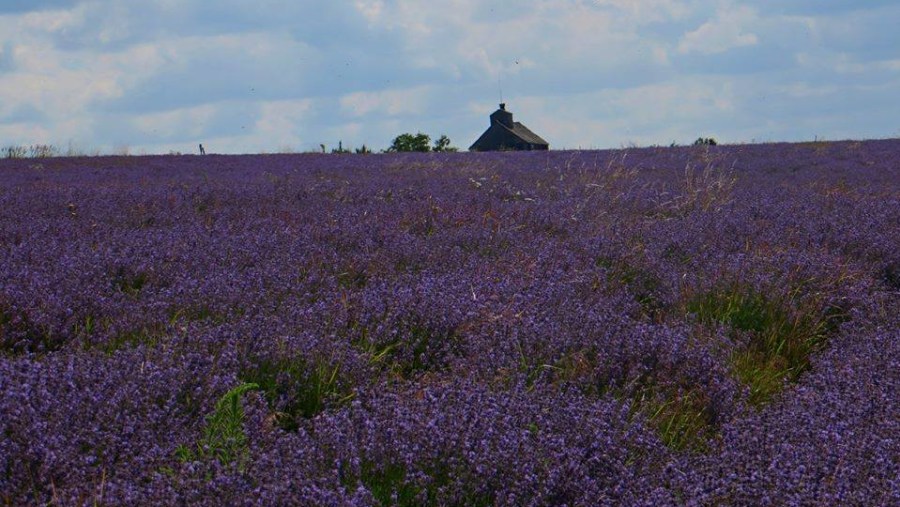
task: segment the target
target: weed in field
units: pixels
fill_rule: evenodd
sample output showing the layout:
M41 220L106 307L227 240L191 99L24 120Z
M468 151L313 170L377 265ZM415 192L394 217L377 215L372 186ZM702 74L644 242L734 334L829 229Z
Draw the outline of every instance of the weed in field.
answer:
M392 463L383 466L379 466L371 461L367 461L362 464L359 480L369 491L382 506L392 505L403 506L419 505L417 499L422 489L407 481L407 472L404 466Z
M686 165L683 175L673 190L675 196L657 203L653 215L664 218L671 218L685 216L696 211L718 211L730 203L733 190L737 182L737 177L732 168L724 169L716 165L715 161L709 160L701 170L690 164ZM672 196L664 191L663 196Z
M680 245L676 243L670 243L662 250L661 254L662 258L674 263L681 265L687 265L692 259L691 255Z
M206 417L206 423L203 430L203 438L194 446L179 446L176 451L176 455L181 462L214 459L223 465L235 464L239 470L243 470L249 458L249 450L246 436L243 429L244 414L240 399L244 393L260 388L254 383L244 383L230 390L218 400L214 411Z
M29 146L19 145L11 145L3 148L2 155L9 159L32 158L47 158L60 156L61 151L57 146L46 144L34 144Z
M612 258L604 256L595 258L595 265L605 271L605 279L595 279L592 289L597 290L603 287L609 287L616 289L623 287L630 293L641 307L641 313L652 320L658 319L664 309L665 305L660 296L659 292L662 285L661 279L651 271L636 266L623 259Z
M710 399L698 385L689 385L685 387L674 386L662 383L653 375L638 375L628 381L626 385L616 386L605 386L598 391L592 386L588 389L601 396L608 395L622 402L630 405L630 416L643 418L656 433L662 442L672 450L688 452L706 452L709 440L719 433L720 427Z
M82 350L98 350L107 355L111 355L118 351L140 346L147 346L152 347L158 345L167 332L166 326L161 323L148 323L132 329L117 332L110 334L106 333L110 328L111 319L107 317L98 317L89 314L82 318L72 326L71 337L80 340Z
M4 352L11 353L13 348L12 337L8 338L6 337L12 333L12 328L11 324L13 319L11 315L4 311L0 311L0 344L1 348Z
M900 290L900 262L896 262L891 264L886 264L882 269L880 275L881 280L890 288L893 290Z
M383 367L404 379L410 379L422 373L438 371L443 369L449 356L458 353L458 337L454 329L431 325L415 317L400 319L392 325L392 331L381 337L373 336L365 325L358 323L351 324L352 344L368 357L371 364Z
M561 367L557 366L533 353L526 353L523 349L521 343L517 341L516 344L518 361L517 362L516 370L523 382L527 392L534 390L540 380L545 376L552 375L561 371Z
M119 350L140 346L154 346L160 343L161 338L165 333L165 329L161 326L146 326L141 328L117 334L104 343L99 344L99 349L109 356Z
M136 296L144 287L148 281L148 275L141 271L134 272L123 267L118 267L112 279L112 284L115 289L124 293L130 296Z
M64 337L54 332L49 328L31 320L25 313L0 310L0 353L12 356L16 356L32 353L42 355L60 350L64 344Z
M664 444L672 449L680 451L686 450L697 451L702 451L706 449L706 442L718 429L711 423L709 411L711 406L699 389L672 392L661 399L647 400L640 409L648 416L648 420L656 430Z
M361 289L365 287L368 281L368 275L364 269L360 269L352 265L336 275L336 278L339 286L346 289Z
M733 284L709 291L694 298L687 304L687 311L696 315L701 322L723 324L729 326L733 333L745 333L748 338L746 345L732 354L732 367L737 378L750 387L750 402L755 405L765 403L781 390L785 381L794 382L810 366L810 355L823 346L829 333L843 318L843 312L836 308L822 310L812 307L791 311L796 302L790 299L767 294L749 287Z
M182 320L189 322L204 322L208 321L217 324L221 324L227 321L229 317L229 313L217 310L203 304L184 308L174 308L169 311L169 324L173 325ZM232 309L232 312L238 316L242 314L242 309Z
M341 365L322 360L310 361L300 358L292 359L257 359L243 369L240 376L245 381L259 386L274 414L274 421L277 426L287 431L296 431L300 426L301 420L313 418L331 405L340 405L352 399L353 395L341 374Z
M565 355L552 367L554 382L578 382L589 377L595 366L595 360L597 353L596 349L592 348L575 351Z
M707 211L720 208L730 202L732 191L738 179L732 169L722 169L708 163L700 172L688 164L685 170L684 179L684 200L681 206L697 208Z
M621 385L610 385L604 382L600 386L592 376L596 367L597 349L585 349L566 354L553 365L543 366L551 374L552 382L570 383L579 386L586 396L601 397L609 395L632 406L632 415L641 414L646 419L665 445L676 451L692 451L701 452L707 449L707 440L717 433L719 429L709 398L699 386L679 387L661 384L654 374L642 374L629 379Z
M453 486L460 476L468 476L464 470L454 471L442 464L425 466L422 474L418 474L417 480L413 479L406 466L395 462L380 464L370 460L366 460L360 465L359 477L345 476L345 487L353 487L357 481L363 485L382 506L392 505L406 507L421 506L455 505L464 506L487 506L496 504L491 494L455 490Z

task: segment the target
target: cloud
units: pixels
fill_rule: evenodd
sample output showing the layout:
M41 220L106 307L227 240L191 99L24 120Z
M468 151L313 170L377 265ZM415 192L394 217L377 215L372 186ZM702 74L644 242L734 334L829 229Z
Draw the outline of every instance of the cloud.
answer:
M66 142L72 138L87 146L109 147L126 144L145 151L192 150L200 139L216 152L274 150L285 144L311 150L320 144L385 147L400 132L422 130L434 136L444 132L463 148L482 132L501 92L518 118L557 146L614 146L631 141L647 144L690 141L702 133L726 140L761 138L800 139L847 130L851 124L862 132L896 132L896 100L889 95L898 82L900 34L893 26L900 15L900 5L886 0L861 3L834 0L762 1L750 6L729 0L533 0L518 2L447 0L438 6L412 0L357 0L346 2L220 0L213 5L199 0L149 0L144 2L8 0L0 8L0 142ZM859 111L868 111L868 123L838 119L859 117Z
M214 119L217 110L215 106L207 104L199 106L164 112L146 114L135 117L132 121L136 128L144 134L157 137L170 138L176 136L185 136L195 138L200 137L208 128L210 121Z
M375 92L357 92L346 95L340 98L341 110L354 117L370 115L375 113L385 115L392 116L422 114L426 111L429 94L429 88L424 86L407 89L379 91Z
M896 6L896 0L866 0L865 2L841 0L756 0L755 3L760 12L766 12L775 15L790 15L841 17L851 13L870 11L886 6Z
M266 102L262 104L260 118L256 121L254 134L263 138L268 145L296 145L302 140L298 134L300 123L304 120L304 116L311 110L312 104L311 100L293 100L291 101L278 101Z
M754 10L748 7L723 6L716 11L716 16L696 29L685 34L678 43L678 50L682 53L699 52L705 54L713 54L725 52L733 48L756 45L759 41L755 34L746 31L755 21L757 16Z
M47 115L42 111L30 104L24 104L8 103L0 106L0 123L36 123L48 121Z
M564 148L618 146L636 143L641 145L668 144L674 140L683 143L689 142L701 134L722 136L724 128L740 110L739 90L729 78L704 76L693 78L682 78L666 82L624 89L608 89L549 99L542 97L524 97L518 101L520 110L514 111L517 121L523 122L551 143L551 147Z
M662 21L683 16L677 3L659 0L637 2L641 7L629 7L627 2L573 2L569 0L547 0L531 3L524 7L520 4L485 3L472 0L451 0L437 9L433 5L407 1L358 1L355 5L373 29L390 31L399 37L398 57L406 58L414 65L444 68L444 78L482 81L488 83L509 79L525 78L536 73L555 74L590 68L600 71L637 60L666 63L665 43L639 33L639 28L652 20Z
M687 3L675 0L597 0L596 4L602 6L608 6L613 7L625 13L629 18L633 22L644 24L649 23L656 23L674 20L681 19L687 16L691 13L691 9Z
M84 23L83 9L74 9L72 10L53 10L30 12L23 15L20 21L21 26L31 31L35 31L51 33L61 33L80 26Z
M14 50L14 46L10 41L0 45L0 74L14 70L14 60L13 56Z
M0 15L5 14L12 14L28 12L52 10L55 9L67 8L77 4L83 0L6 0L0 4Z

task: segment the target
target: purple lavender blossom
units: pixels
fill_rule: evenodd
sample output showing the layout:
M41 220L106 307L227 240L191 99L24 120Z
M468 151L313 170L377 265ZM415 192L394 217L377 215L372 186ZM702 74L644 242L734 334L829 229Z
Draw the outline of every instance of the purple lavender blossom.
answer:
M46 159L38 169L25 160L0 160L0 504L419 505L890 505L900 503L900 330L897 268L900 264L900 141L886 141L635 149L600 152L398 154L363 156L108 157ZM179 452L218 441L207 423L225 394L246 382L259 386L240 395L240 416L228 436L240 453Z

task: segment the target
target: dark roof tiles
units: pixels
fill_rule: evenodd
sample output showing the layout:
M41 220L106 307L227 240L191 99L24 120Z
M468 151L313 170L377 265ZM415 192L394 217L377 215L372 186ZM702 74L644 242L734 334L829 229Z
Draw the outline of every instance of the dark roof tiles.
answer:
M531 144L550 144L518 121L514 123L514 128L508 130L524 141Z

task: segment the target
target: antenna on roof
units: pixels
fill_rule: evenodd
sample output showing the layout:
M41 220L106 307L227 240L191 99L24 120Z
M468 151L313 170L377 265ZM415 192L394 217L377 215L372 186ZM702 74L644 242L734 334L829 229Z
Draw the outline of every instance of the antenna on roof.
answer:
M501 81L500 77L498 77L498 88L500 97L500 101L502 104L503 100L503 97Z

